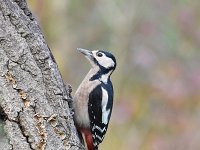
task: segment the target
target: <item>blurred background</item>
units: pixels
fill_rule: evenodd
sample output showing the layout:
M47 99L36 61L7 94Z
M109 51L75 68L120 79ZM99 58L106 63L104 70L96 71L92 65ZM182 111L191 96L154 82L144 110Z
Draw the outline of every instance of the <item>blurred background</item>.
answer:
M73 95L78 86L90 68L90 64L81 54L77 53L76 48L79 47L87 49L105 49L111 51L116 57L118 64L116 70L112 76L115 92L114 107L110 125L104 141L100 146L100 150L200 150L200 144L200 82L200 5L199 0L139 0L52 0L28 0L29 6L40 25L46 40L57 62L64 80L73 86Z

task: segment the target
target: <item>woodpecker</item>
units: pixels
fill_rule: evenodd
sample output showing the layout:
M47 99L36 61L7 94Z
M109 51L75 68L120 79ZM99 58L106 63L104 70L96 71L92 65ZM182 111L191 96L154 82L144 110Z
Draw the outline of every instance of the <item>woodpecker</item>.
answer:
M88 59L92 66L92 67L80 85L75 93L73 101L74 117L74 121L77 128L84 138L88 150L98 150L98 146L103 140L108 127L109 122L111 115L113 103L113 88L112 83L110 79L111 73L115 70L116 66L116 60L114 56L110 53L102 50L95 50L91 51L81 48L76 49L83 54Z

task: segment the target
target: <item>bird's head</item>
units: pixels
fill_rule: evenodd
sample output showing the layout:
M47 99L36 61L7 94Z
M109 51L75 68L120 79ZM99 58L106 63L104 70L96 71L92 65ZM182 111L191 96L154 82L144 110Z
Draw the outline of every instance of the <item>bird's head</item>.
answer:
M116 60L114 56L110 53L106 51L100 50L96 50L90 51L85 49L79 48L77 48L78 51L84 54L87 59L88 59L92 66L93 67L99 67L100 70L104 72L106 71L107 72L114 71L116 67Z

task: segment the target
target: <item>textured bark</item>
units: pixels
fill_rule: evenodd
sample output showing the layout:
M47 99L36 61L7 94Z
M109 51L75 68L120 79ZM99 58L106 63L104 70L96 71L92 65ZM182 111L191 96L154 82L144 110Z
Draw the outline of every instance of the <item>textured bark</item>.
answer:
M79 140L67 102L63 100L63 97L69 98L69 94L66 89L55 61L47 45L36 21L27 7L25 0L0 0L0 120L1 118L0 125L4 124L4 130L6 137L1 135L0 138L0 149L28 150L31 149L41 150L46 149L46 150L79 149L84 149Z

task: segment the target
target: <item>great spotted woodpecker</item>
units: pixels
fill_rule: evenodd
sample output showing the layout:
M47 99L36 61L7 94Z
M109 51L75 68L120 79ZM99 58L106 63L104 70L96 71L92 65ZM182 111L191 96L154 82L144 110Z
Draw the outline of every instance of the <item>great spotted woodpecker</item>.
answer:
M98 150L98 146L103 140L108 127L109 122L111 115L113 103L113 88L112 83L110 79L111 73L115 70L116 66L116 60L114 56L110 53L105 51L99 50L95 50L91 51L79 48L77 50L85 55L85 56L89 61L91 63L92 67L78 88L75 94L73 102L74 116L74 120L78 130L84 137L86 145L88 150Z

